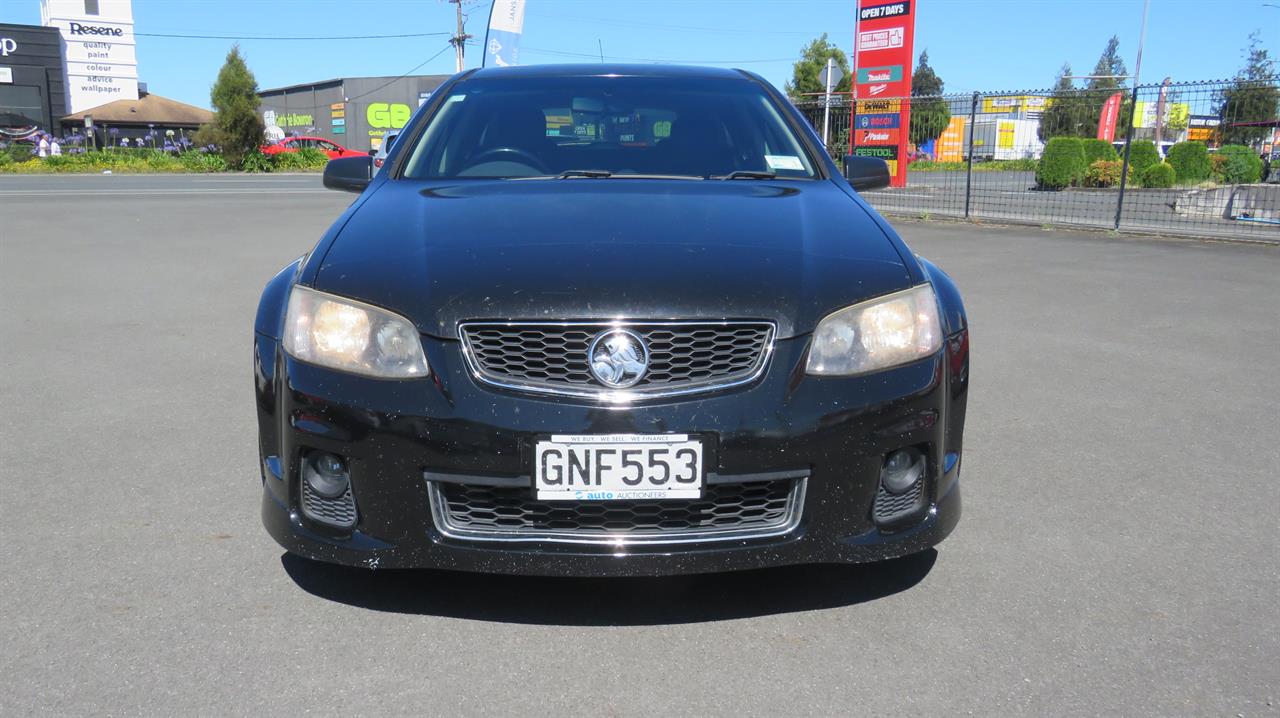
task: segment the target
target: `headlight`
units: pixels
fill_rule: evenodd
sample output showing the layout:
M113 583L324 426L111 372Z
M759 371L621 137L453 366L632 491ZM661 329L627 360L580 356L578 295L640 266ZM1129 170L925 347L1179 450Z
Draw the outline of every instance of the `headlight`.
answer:
M302 361L330 368L374 377L396 379L428 376L429 371L417 329L407 319L377 307L295 285L290 296L284 331L284 349L292 356Z
M930 284L922 284L913 288L871 300L836 312L824 318L815 330L806 370L809 375L847 376L871 372L907 363L933 354L941 347L942 339L936 298Z

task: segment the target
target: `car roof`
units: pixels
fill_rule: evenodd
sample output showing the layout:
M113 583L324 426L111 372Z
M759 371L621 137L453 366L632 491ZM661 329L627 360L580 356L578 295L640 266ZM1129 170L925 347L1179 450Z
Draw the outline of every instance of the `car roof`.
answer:
M511 78L515 77L528 78L589 77L616 76L674 78L729 79L745 80L750 79L744 72L735 69L688 65L628 64L546 64L480 69L469 75L467 79Z

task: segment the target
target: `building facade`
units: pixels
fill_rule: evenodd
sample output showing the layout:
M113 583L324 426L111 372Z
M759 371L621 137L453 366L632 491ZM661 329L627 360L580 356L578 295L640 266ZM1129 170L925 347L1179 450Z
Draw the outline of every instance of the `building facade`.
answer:
M42 129L47 130L55 125L59 118L67 114L63 59L60 32L55 28L4 24L0 24L0 141L27 138Z
M431 93L448 79L448 75L343 78L260 91L260 110L269 136L281 137L294 134L323 137L356 151L377 150L388 133L393 134L405 125L417 108L424 104Z

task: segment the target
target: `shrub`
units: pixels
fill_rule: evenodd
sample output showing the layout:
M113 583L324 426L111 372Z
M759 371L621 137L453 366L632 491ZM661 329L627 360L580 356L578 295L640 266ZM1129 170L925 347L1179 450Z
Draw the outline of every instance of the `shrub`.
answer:
M1120 159L1119 155L1112 144L1104 140L1093 138L1083 140L1085 157L1087 166L1091 166L1098 161L1115 161Z
M1225 182L1224 178L1225 166L1227 157L1219 153L1214 153L1210 155L1210 179L1214 182L1220 184Z
M1212 158L1216 178L1223 184L1246 184L1260 182L1263 164L1260 156L1244 145L1225 145Z
M320 150L312 148L305 148L295 152L284 152L272 156L274 168L281 171L301 171L321 169L328 163L328 156Z
M1083 143L1080 138L1070 137L1056 137L1049 140L1046 146L1036 172L1036 182L1042 188L1059 189L1078 184L1085 174L1086 167Z
M1143 177L1147 169L1161 162L1159 154L1154 143L1149 140L1135 140L1130 147L1130 165L1135 177Z
M1168 151L1166 160L1174 170L1177 182L1182 183L1193 183L1203 181L1209 178L1211 170L1211 166L1206 146L1203 142L1193 141L1175 143Z
M187 171L205 173L226 171L228 166L226 161L219 153L192 151L183 153L179 158L183 166Z
M253 150L242 157L241 168L246 172L259 172L268 173L274 170L272 159L257 149Z
M1169 163L1161 162L1147 168L1142 175L1142 186L1149 188L1170 188L1174 185L1176 177L1176 171Z
M1102 188L1119 186L1123 164L1121 160L1096 160L1088 166L1084 180L1084 186ZM1133 168L1129 167L1129 180L1133 179Z

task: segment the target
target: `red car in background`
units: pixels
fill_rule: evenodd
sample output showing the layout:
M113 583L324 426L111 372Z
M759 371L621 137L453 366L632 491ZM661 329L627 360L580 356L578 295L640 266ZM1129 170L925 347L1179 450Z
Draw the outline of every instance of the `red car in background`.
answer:
M288 152L295 152L305 148L316 149L322 151L331 159L342 157L349 157L366 156L366 153L353 151L324 138L302 136L300 137L289 137L271 144L262 146L261 151L265 154L278 154Z

